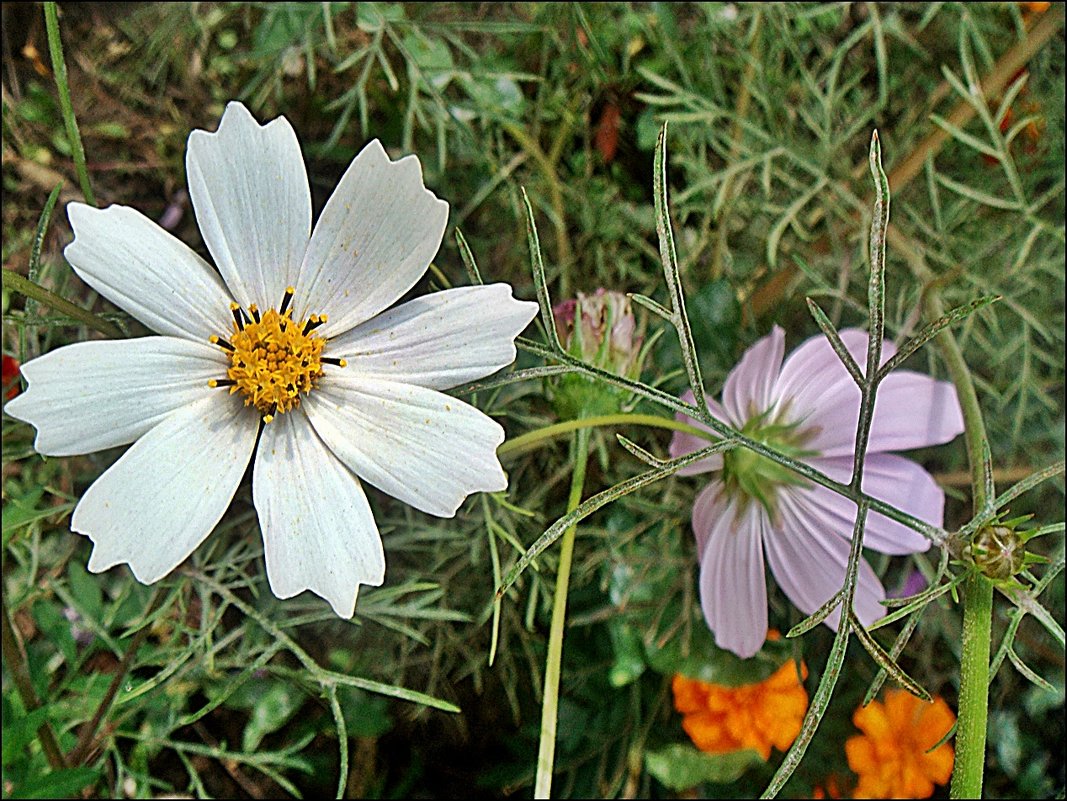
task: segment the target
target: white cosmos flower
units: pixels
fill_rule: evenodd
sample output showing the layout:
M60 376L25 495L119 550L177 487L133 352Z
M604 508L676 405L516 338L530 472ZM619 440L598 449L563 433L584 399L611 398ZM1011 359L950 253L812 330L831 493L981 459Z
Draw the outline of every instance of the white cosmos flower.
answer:
M702 460L679 471L681 475L714 474L695 500L691 519L700 558L700 594L703 613L718 645L746 658L756 654L766 639L768 624L764 558L785 595L806 615L815 612L843 585L857 508L853 502L744 448ZM813 336L784 358L785 332L779 326L750 347L725 380L721 404L708 397L710 414L751 437L808 464L839 482L850 481L860 405L859 389L824 335ZM924 521L940 526L943 522L944 492L920 465L890 452L946 443L963 431L962 411L953 385L912 371L896 369L881 384L876 397L863 478L864 492ZM926 551L930 544L923 536L873 510L866 518L864 545L883 554L899 555ZM869 564L861 559L852 610L865 626L884 616L884 588ZM866 364L868 334L855 328L840 331L841 340L862 370ZM690 453L708 444L693 434L676 432L669 447L672 458ZM892 342L883 342L883 363L897 351ZM836 630L840 615L838 608L825 621ZM678 418L708 431L707 427L679 413ZM683 398L691 404L695 399L691 391Z
M280 599L309 590L325 598L342 618L353 615L359 584L381 585L386 567L382 544L360 479L426 513L451 518L468 493L505 489L507 481L494 451L504 438L502 427L480 411L439 391L488 375L515 360L514 338L534 316L537 304L515 300L506 283L440 291L385 310L419 281L440 246L449 206L424 187L417 157L390 160L376 139L354 158L312 230L310 188L296 135L284 116L260 126L241 103L229 103L216 133L195 130L189 137L186 166L195 215L218 272L187 246L132 208L113 205L102 211L76 202L67 207L75 238L64 254L82 280L160 335L136 339L82 342L61 348L22 366L30 387L6 406L7 413L37 427L36 449L44 455L68 456L134 443L85 493L73 513L71 528L93 540L89 569L96 572L127 562L140 582L151 583L167 575L197 548L223 516L251 460L253 498L261 526L269 584Z

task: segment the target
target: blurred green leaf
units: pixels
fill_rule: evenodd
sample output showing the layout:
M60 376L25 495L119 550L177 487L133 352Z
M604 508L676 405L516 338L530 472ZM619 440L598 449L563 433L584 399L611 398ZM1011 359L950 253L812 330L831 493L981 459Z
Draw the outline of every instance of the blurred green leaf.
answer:
M353 737L379 737L391 730L393 723L388 710L388 703L385 698L354 687L341 687L338 692L341 707L349 735Z
M37 737L37 729L49 718L49 707L40 707L22 716L11 720L6 714L2 731L2 762L5 766L15 762L20 755L23 748Z
M687 744L672 744L664 748L645 753L645 765L649 773L670 790L681 791L694 787L704 782L727 783L734 781L750 768L764 763L757 752L748 750L716 755L706 754Z
M69 666L75 663L77 655L77 646L71 632L71 623L60 610L56 604L45 602L34 603L32 609L33 617L41 631L55 646L63 656Z
M760 652L748 659L742 659L730 652L716 646L712 635L702 618L693 621L691 639L686 643L679 636L658 647L646 643L648 662L656 671L669 675L679 673L698 680L729 686L740 686L762 681L771 675L792 656L792 644L784 640L766 642Z
M91 576L78 560L71 560L68 565L67 575L71 593L83 613L95 620L100 620L103 610L103 595L99 579Z
M7 797L30 799L51 799L71 797L90 785L95 784L100 776L100 771L91 768L81 767L52 771L42 776L22 782L11 790Z
M609 673L609 680L612 686L620 687L630 684L642 675L646 668L643 643L639 634L623 620L615 618L610 621L609 632L615 658Z

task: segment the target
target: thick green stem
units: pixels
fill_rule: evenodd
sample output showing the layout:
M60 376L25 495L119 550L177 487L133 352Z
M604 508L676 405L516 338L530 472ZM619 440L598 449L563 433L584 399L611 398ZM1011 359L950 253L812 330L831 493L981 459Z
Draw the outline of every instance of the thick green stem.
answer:
M550 796L557 728L560 672L569 580L577 526L572 526L563 534L558 568L546 662L539 749L534 794L535 799L546 799ZM589 446L590 428L578 428L574 440L574 468L568 502L568 512L573 511L580 503L584 485Z
M981 797L984 769L987 728L991 622L993 607L993 583L974 570L963 585L964 604L958 727L956 738L956 756L949 797L956 799Z
M962 586L964 605L956 756L950 790L951 798L981 798L986 748L993 584L975 570ZM963 415L972 489L972 503L975 515L984 513L993 501L987 463L988 440L976 391L962 351L952 331L946 329L935 340L939 347L958 395ZM943 316L945 310L935 286L927 290L925 305L931 320Z

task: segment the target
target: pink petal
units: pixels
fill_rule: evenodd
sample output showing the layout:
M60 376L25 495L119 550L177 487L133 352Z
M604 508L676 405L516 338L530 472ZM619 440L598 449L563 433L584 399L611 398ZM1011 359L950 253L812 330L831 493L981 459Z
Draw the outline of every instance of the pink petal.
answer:
M675 458L709 446L712 442L696 435L678 431L674 431L669 447L670 458ZM716 454L692 464L678 471L678 475L688 476L722 469L723 464L722 455ZM720 404L708 397L708 406L713 417L729 424L727 414ZM676 414L677 420L709 432L712 431L707 426L683 414ZM690 404L695 404L695 394L688 390L680 399Z
M743 658L750 657L760 650L767 636L767 607L762 542L767 513L758 504L752 503L739 514L735 503L729 501L715 504L698 515L694 509L694 528L710 524L711 528L697 534L698 542L702 539L706 542L701 559L699 586L703 613L719 647L729 650Z
M694 502L692 517L692 526L696 539L699 560L703 558L709 534L717 522L723 515L727 506L728 499L723 495L724 485L720 479L712 479L707 486L697 496Z
M919 373L901 370L891 374L881 383L877 392L868 448L869 453L918 448L948 442L963 431L962 414L953 384L936 380ZM807 421L819 430L806 445L824 457L848 456L854 452L860 393L853 383L850 388L842 387L836 399L811 414Z
M825 337L820 336L804 342L785 361L774 393L781 409L787 409L790 420L801 421L814 430L814 436L805 445L823 456L845 456L853 453L861 393ZM872 452L904 450L948 442L963 431L962 416L954 386L911 371L899 370L889 375L879 386L868 449ZM846 329L840 332L843 341L863 372L866 366L867 334L857 329ZM887 340L883 345L883 363L895 353L895 347Z
M944 493L927 471L911 460L891 454L869 454L865 461L863 488L866 493L926 522L939 526L943 524ZM880 552L895 555L925 552L931 543L919 533L876 512L869 512L862 544ZM797 490L797 499L824 519L833 522L833 531L851 538L857 507L852 501L821 486ZM852 456L808 460L811 465L838 481L848 482L852 472Z
M859 393L854 381L824 335L818 334L802 343L785 360L774 389L774 397L781 404L788 403L795 419L806 416L839 400L842 390L854 390L857 406ZM862 330L852 328L840 330L839 334L847 349L860 366L861 371L865 371L868 334ZM884 342L883 347L883 361L896 352L891 342Z
M796 499L792 490L778 493L780 524L767 529L764 541L771 570L781 588L799 610L805 614L813 613L842 587L850 548L849 541L835 533L835 523ZM879 580L866 560L861 560L855 590L853 608L862 623L866 626L885 615L885 609L879 602L885 598L885 592ZM838 608L825 621L835 631L841 614Z
M785 334L782 328L775 325L770 334L759 340L747 350L740 361L728 375L723 391L723 403L735 425L740 428L751 418L765 411L772 405L774 389L782 363Z

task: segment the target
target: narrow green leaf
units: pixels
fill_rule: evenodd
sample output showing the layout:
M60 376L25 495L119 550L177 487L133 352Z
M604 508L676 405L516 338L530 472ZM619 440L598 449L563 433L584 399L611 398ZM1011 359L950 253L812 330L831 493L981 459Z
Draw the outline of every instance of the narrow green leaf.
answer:
M884 650L855 617L854 613L850 611L851 623L852 627L858 638L875 661L895 680L912 694L927 702L933 701L931 695L914 679L909 676Z
M673 323L675 318L672 312L651 298L639 293L628 293L628 297L635 303L645 308L669 322Z
M1037 686L1046 691L1052 693L1057 692L1056 688L1030 668L1017 654L1014 649L1009 647L1007 651L1008 656L1012 663L1021 674Z
M862 387L865 380L862 372L840 337L838 333L829 319L813 299L809 297L806 301L810 312L822 331L829 341L833 349L857 385Z
M665 122L660 131L655 152L653 186L656 227L662 266L673 310L671 320L679 336L683 360L691 388L700 405L707 411L707 401L691 329L687 315L669 213L666 170L667 164L667 147L666 142L667 126Z
M556 327L536 226L533 210L524 187L520 189L527 218L527 234L531 260L531 267L542 319L548 338L548 344L554 350L560 353L564 352Z
M879 370L879 381L899 366L924 345L948 327L987 306L1002 299L1000 295L988 295L979 298L968 304L956 307L926 326L900 346L896 354L885 363Z
M824 621L832 612L840 606L843 593L840 589L817 610L802 621L791 628L786 635L787 638L794 638L801 635L814 628Z
M70 143L82 193L87 203L93 206L97 205L90 181L83 147L71 99L69 83L59 30L58 15L55 2L45 2L44 9L48 44L59 96L60 105L68 139Z
M473 255L465 238L460 230L456 228L454 234L461 257L469 277L473 285L483 285L484 283Z

